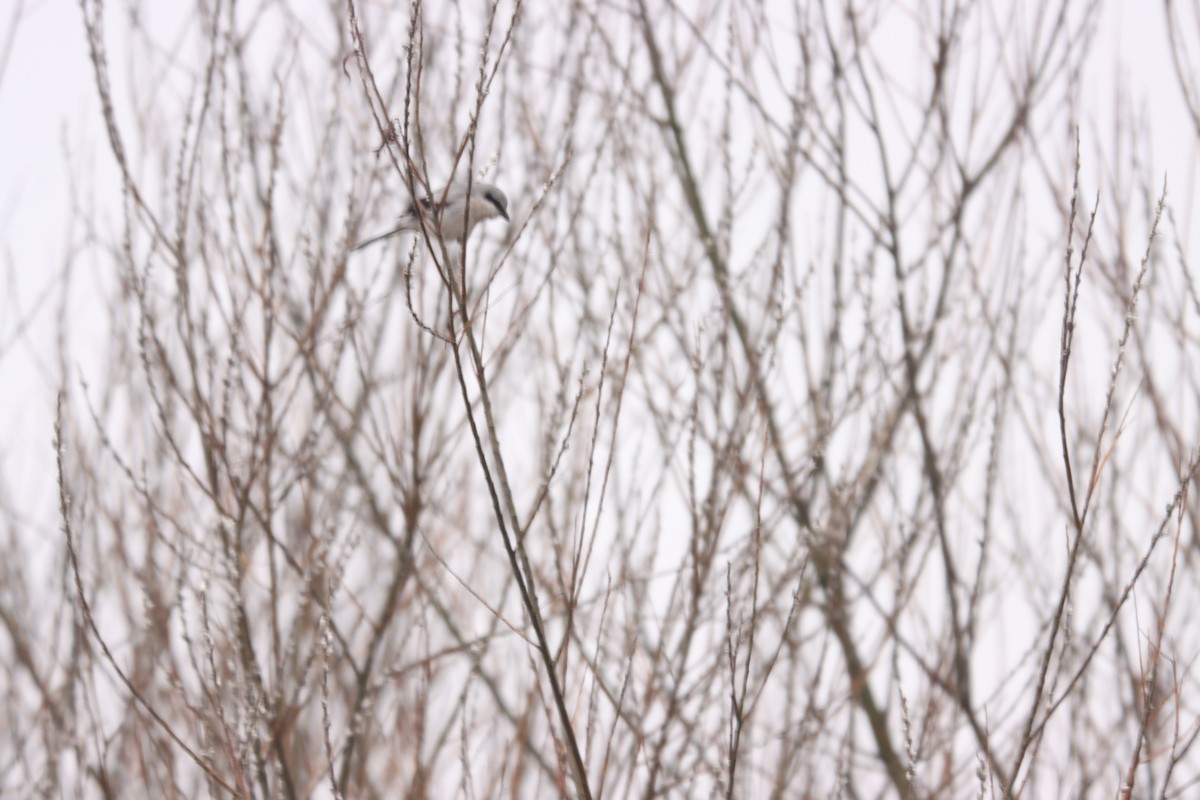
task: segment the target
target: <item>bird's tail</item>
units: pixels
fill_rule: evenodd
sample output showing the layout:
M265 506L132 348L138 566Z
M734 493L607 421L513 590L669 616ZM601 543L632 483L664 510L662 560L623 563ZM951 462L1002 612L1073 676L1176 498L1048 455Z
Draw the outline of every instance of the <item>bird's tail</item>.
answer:
M416 229L410 221L406 220L402 220L398 226L389 231L357 243L353 249L357 251L375 243L406 232L410 232Z

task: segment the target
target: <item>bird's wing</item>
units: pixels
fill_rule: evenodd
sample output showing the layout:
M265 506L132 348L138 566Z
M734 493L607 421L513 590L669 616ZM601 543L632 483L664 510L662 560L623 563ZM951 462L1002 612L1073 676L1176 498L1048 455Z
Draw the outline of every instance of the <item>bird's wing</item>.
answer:
M465 197L465 185L455 183L446 188L436 191L432 198L425 196L420 197L414 202L409 204L404 213L400 215L397 227L387 232L371 238L357 244L354 249L360 249L382 240L402 233L419 231L421 227L419 217L418 204L429 218L429 222L436 222L438 216L443 207L440 202L445 196L445 204L450 205Z
M418 204L424 212L429 218L436 219L442 207L434 203L441 200L442 193L437 191L432 198L425 196L420 197L417 201L409 204L404 213L400 216L402 221L409 220L413 223L415 227L419 227L418 218L419 214L418 209ZM454 195L453 190L447 198L447 203L453 202Z

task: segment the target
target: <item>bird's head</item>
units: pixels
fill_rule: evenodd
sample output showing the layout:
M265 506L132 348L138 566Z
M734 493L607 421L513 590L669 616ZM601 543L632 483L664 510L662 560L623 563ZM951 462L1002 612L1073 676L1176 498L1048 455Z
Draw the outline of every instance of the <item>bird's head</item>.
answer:
M472 193L478 200L482 201L480 207L483 215L489 218L498 216L508 221L510 220L507 210L508 203L507 198L503 191L491 184L475 184L472 189Z

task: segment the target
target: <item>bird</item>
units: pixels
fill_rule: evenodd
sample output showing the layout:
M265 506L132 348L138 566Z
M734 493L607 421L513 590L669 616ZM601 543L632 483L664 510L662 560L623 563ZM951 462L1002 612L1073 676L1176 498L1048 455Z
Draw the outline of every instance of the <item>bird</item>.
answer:
M481 221L498 217L509 221L507 196L495 185L484 183L474 183L470 188L469 213L467 199L467 188L465 184L453 184L447 189L434 193L432 197L421 197L419 201L420 211L417 202L412 203L400 217L397 226L391 230L358 243L354 249L359 250L379 241L404 233L421 231L421 215L425 215L425 224L432 235L437 236L439 229L445 243L457 243L464 239L464 225L472 229Z

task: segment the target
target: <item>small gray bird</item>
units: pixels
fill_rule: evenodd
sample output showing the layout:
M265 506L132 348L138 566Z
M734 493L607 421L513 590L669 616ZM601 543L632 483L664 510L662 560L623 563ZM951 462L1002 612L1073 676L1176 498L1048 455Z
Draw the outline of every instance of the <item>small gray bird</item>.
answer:
M422 197L419 202L431 234L436 236L439 226L445 243L457 243L464 239L464 224L472 228L481 221L497 217L509 220L506 195L496 186L484 183L475 183L471 186L469 210L465 183L452 185L448 191L437 191L432 198ZM356 251L376 242L407 232L417 232L421 230L420 213L417 204L413 203L400 217L398 224L394 229L359 243L354 247Z

